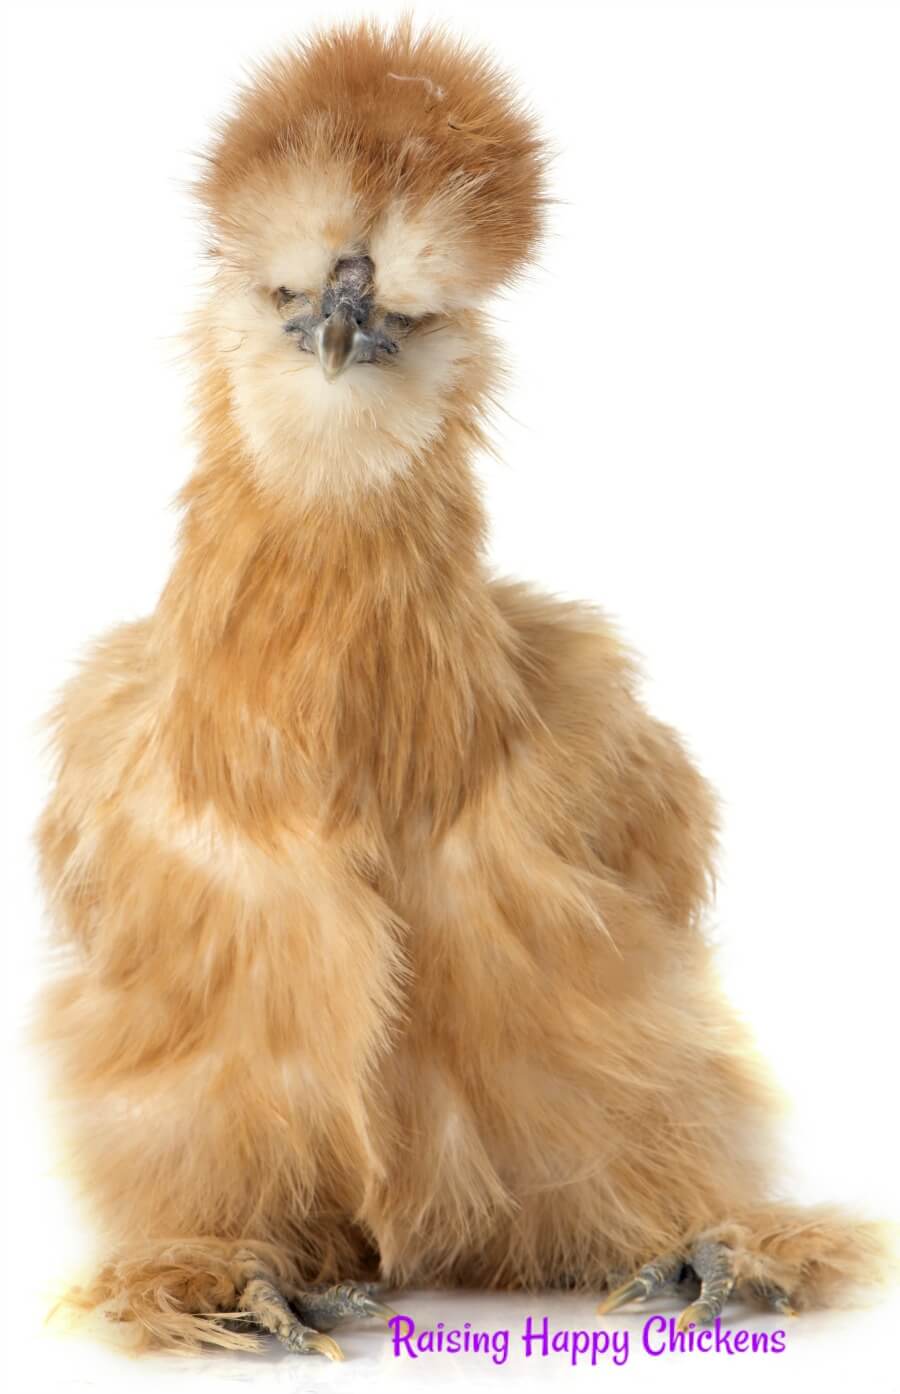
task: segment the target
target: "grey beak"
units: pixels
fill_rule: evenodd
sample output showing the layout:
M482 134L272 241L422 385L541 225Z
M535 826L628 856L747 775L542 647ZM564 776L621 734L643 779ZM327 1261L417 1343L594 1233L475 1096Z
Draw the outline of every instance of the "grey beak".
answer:
M360 327L346 303L340 302L329 317L318 326L315 332L315 344L318 357L326 380L332 381L354 362L369 343L369 337Z

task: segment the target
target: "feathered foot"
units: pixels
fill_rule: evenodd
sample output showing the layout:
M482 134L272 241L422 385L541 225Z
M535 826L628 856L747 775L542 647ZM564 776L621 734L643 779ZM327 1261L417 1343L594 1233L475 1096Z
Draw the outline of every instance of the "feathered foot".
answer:
M598 1306L598 1313L605 1316L632 1301L645 1301L692 1278L699 1282L699 1295L681 1312L677 1329L712 1324L722 1313L733 1291L788 1317L803 1308L833 1305L855 1287L869 1287L885 1281L893 1266L889 1236L884 1227L847 1218L834 1212L775 1207L754 1212L739 1223L722 1225L699 1236L682 1249L663 1256L644 1266L629 1280L614 1288Z
M395 1313L373 1295L374 1287L344 1282L336 1285L299 1283L293 1255L279 1246L259 1241L236 1242L206 1238L172 1242L153 1241L112 1256L89 1287L72 1289L56 1307L89 1320L94 1316L108 1319L102 1328L113 1339L136 1349L150 1346L181 1350L213 1345L233 1350L259 1350L258 1332L272 1333L294 1353L323 1355L335 1361L344 1358L336 1340L324 1333L339 1320L349 1317L378 1317L387 1322Z
M301 1288L285 1282L279 1285L271 1271L251 1252L243 1251L236 1257L244 1282L238 1306L254 1324L277 1337L286 1348L297 1354L321 1354L332 1360L343 1361L343 1353L337 1342L324 1332L343 1318L376 1316L386 1321L394 1315L393 1310L373 1297L370 1287L347 1283Z

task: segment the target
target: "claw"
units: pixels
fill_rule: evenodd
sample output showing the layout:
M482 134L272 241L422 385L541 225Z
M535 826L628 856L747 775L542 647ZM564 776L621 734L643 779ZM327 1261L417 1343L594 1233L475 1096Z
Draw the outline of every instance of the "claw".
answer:
M718 1313L712 1310L710 1304L702 1300L698 1300L682 1310L676 1322L676 1331L681 1332L687 1331L691 1324L702 1326L711 1323Z
M638 1300L642 1301L677 1282L683 1269L683 1261L680 1255L669 1254L643 1267L630 1279L610 1292L597 1308L598 1315L605 1315L632 1301Z
M607 1296L597 1307L597 1315L606 1315L635 1300L645 1300L649 1292L649 1287L645 1280L635 1277L610 1292Z
M305 1353L318 1353L335 1362L342 1362L345 1358L342 1349L334 1339L325 1333L317 1332L304 1333L301 1349Z
M798 1315L797 1311L793 1306L787 1293L781 1289L773 1285L761 1287L761 1294L769 1303L773 1310L786 1317L794 1318Z
M383 1321L387 1324L397 1315L396 1311L388 1305L368 1297L362 1305L364 1315L368 1317L375 1317Z

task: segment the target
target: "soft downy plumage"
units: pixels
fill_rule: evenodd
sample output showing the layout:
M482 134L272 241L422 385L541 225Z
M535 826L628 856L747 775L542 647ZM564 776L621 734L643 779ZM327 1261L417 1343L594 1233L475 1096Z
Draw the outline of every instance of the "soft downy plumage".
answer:
M337 1354L335 1343L299 1335L269 1289L309 1316L311 1285L379 1278L388 1283L595 1287L673 1253L666 1279L701 1271L710 1245L742 1293L787 1308L829 1303L882 1270L883 1246L876 1226L779 1202L770 1126L777 1105L745 1032L723 1000L702 928L714 860L715 803L675 734L642 710L629 654L603 616L487 574L482 510L470 462L503 371L482 307L527 264L543 228L546 156L535 124L492 63L441 34L363 25L318 36L262 68L221 127L199 180L214 273L190 337L197 373L197 470L185 489L179 555L155 613L99 642L65 692L53 718L59 774L39 831L43 876L69 965L42 995L39 1032L54 1066L68 1166L91 1208L109 1257L76 1299L115 1318L139 1341L252 1347L254 1322L302 1348Z

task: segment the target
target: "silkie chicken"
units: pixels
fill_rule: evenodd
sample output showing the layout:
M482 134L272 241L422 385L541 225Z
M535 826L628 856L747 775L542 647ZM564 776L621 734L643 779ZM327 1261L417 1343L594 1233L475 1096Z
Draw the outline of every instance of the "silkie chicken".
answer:
M702 926L715 848L715 801L674 733L642 710L628 653L600 615L487 573L482 512L471 463L501 368L481 305L525 267L545 224L547 157L537 128L491 60L436 33L363 24L319 35L262 68L221 125L198 180L213 261L207 298L192 324L198 465L184 492L179 553L155 613L102 639L65 691L54 718L58 773L39 832L43 879L69 959L40 997L38 1032L54 1067L67 1159L107 1250L74 1300L125 1324L138 1345L254 1347L267 1331L296 1351L341 1356L330 1330L342 1316L390 1316L378 1285L581 1286L607 1293L602 1310L681 1284L684 1324L714 1321L732 1292L785 1311L824 1304L882 1272L886 1254L878 1225L778 1199L770 1134L774 1097L747 1036L722 998Z

